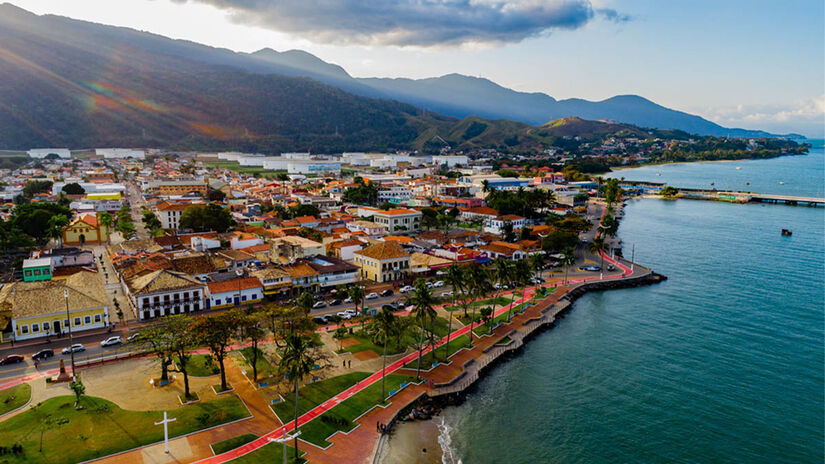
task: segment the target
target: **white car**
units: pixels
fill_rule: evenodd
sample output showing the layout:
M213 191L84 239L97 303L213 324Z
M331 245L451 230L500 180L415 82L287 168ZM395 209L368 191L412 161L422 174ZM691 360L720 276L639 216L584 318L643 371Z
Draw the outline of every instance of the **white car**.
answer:
M357 314L356 310L351 308L352 309L347 309L342 312L349 314L353 316L357 315Z
M408 285L403 287L398 291L401 293L407 293L413 290L413 287Z
M433 287L433 283L429 281L428 282L427 280L426 285L428 289L432 289Z
M379 296L377 293L373 292L371 292L365 296L365 299L369 300L373 299L377 299Z
M348 297L344 299L343 302L349 304L353 303L353 301L351 297Z
M345 320L347 320L351 319L352 315L349 312L343 311L335 314Z
M445 286L443 281L436 281L433 285L433 287L438 288Z
M318 301L311 307L314 309L318 309L323 308L327 306L326 302L322 301Z
M69 347L64 348L61 352L65 355L65 354L69 354L72 352L80 352L85 351L85 346L82 344L74 344Z
M441 297L449 297L453 296L454 293L452 291L448 291L441 294Z
M102 341L100 344L103 347L111 346L121 344L124 342L120 336L114 336Z

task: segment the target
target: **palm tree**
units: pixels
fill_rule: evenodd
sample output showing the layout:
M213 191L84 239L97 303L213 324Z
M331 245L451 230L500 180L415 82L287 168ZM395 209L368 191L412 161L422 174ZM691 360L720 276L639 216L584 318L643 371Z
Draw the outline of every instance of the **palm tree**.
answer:
M386 352L387 343L389 339L393 338L397 328L395 316L389 308L385 307L373 318L375 330L374 339L382 343L382 356L383 360L382 373L382 402L386 400L385 389Z
M363 302L365 295L364 288L358 285L355 285L348 288L347 294L352 300L355 306L356 316L358 313L358 308L360 304L363 307Z
M525 260L521 260L516 263L514 275L514 283L521 286L522 290L521 294L522 306L524 303L526 288L530 284L533 274L530 264ZM508 312L508 322L510 319L510 312Z
M297 436L299 412L299 382L311 372L315 364L316 360L311 350L312 346L308 339L304 335L298 334L291 334L286 337L279 365L279 369L283 375L287 376L294 384L294 393L295 409L294 422L295 436L294 440L295 456L295 463L299 460L298 440Z
M60 245L62 248L62 240L63 228L68 225L69 222L67 216L60 214L62 215L58 215L50 217L48 222L49 226L47 231L47 235L51 238L54 238Z
M589 251L594 254L598 254L601 260L600 269L600 277L604 276L603 275L603 267L604 257L603 251L606 247L604 235L597 235L589 245Z
M562 252L562 256L561 263L565 268L565 273L564 284L566 284L568 279L568 274L569 266L575 264L575 251L572 247L568 246Z
M489 292L491 286L490 282L493 276L491 272L479 266L472 266L470 270L468 277L470 288L472 289L470 293L473 306L473 310L471 319L471 323L469 335L471 344L473 339L472 337L477 307L475 300L482 297Z
M449 344L452 327L453 313L455 309L457 294L462 292L465 288L465 274L462 269L455 263L447 269L447 273L445 279L452 288L452 309L449 313L449 318L447 336L445 347L445 360L449 358Z
M414 306L412 310L414 319L420 325L420 336L418 350L419 352L416 378L420 378L421 363L422 359L425 328L436 318L436 312L433 308L435 300L430 290L423 279L418 279L415 283L415 290L409 302Z
M486 193L490 191L490 188L489 181L485 179L485 180L482 181L482 192Z
M546 263L547 259L543 252L539 252L534 254L530 256L530 262L532 266L535 270L539 277L543 279L543 269Z
M98 223L100 227L104 227L106 231L107 239L107 243L110 243L110 233L111 233L110 229L113 223L113 218L111 214L105 211L97 214Z

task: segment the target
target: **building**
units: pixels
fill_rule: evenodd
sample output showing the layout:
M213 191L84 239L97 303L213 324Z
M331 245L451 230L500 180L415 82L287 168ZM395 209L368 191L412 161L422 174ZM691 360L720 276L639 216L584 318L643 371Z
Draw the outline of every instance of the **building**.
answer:
M208 182L202 179L193 179L189 180L165 181L156 181L147 183L144 189L155 195L162 196L177 196L195 193L204 196L208 193L209 186Z
M227 280L207 283L207 288L209 292L209 298L207 304L207 309L217 309L258 303L262 301L264 293L264 287L260 280L256 277L245 277Z
M206 294L206 285L194 278L182 273L166 270L159 270L142 275L138 275L126 282L125 291L139 320L146 320L169 315L196 312L205 307L204 302Z
M51 280L52 278L54 266L53 266L51 257L43 257L45 258L29 259L25 259L22 266L23 272L23 278L24 282L30 282L47 280Z
M359 274L362 279L368 279L379 283L391 281L396 281L405 278L410 272L410 254L405 251L400 244L394 241L383 241L364 249L354 253L354 264L360 268Z
M295 261L297 259L317 255L324 255L326 250L323 244L309 239L298 236L287 236L272 239L270 243L270 260L275 263L286 263Z
M328 255L350 262L354 259L354 253L364 248L365 247L363 242L357 239L351 238L332 242L326 246Z
M62 237L64 245L77 245L106 243L108 240L109 228L100 225L96 214L88 213L79 215L75 218L64 228Z
M125 159L129 158L140 159L145 159L145 150L139 150L123 148L100 148L95 150L97 156L101 156L106 159Z
M282 269L290 275L292 285L291 292L294 297L301 293L308 291L313 293L317 292L319 287L318 280L319 275L316 270L304 262L300 262L284 266Z
M341 170L341 165L340 161L316 160L291 160L287 166L287 172L290 174L339 174Z
M292 287L292 277L288 272L276 267L268 267L266 268L253 271L250 273L260 280L264 288L263 292L265 296L275 298L289 295Z
M354 283L359 280L359 267L341 259L327 256L316 256L302 261L314 269L318 274L318 283L321 289L335 287L341 285L348 285Z
M110 322L108 311L108 301L100 276L93 272L82 271L60 280L29 282L17 282L6 284L0 291L0 312L10 312L14 340L24 340L52 336L63 336L71 328L73 333L106 327ZM67 318L67 304L69 314Z
M399 208L387 210L367 207L358 207L358 215L361 217L367 217L372 216L373 222L387 226L390 233L405 232L403 231L412 232L418 231L421 227L422 212L416 210L403 208Z
M381 185L378 189L378 198L379 202L405 202L412 197L412 193L406 185Z
M346 223L346 228L351 232L362 232L370 237L380 237L386 235L389 226L371 221L358 220Z
M441 156L437 155L432 157L432 163L436 165L446 165L450 168L454 167L458 165L467 165L469 161L467 156L459 156L445 155Z
M479 207L466 209L462 209L460 215L461 219L465 221L471 222L475 220L480 220L485 224L499 216L498 211L492 208L481 206L483 207Z
M70 159L71 155L70 150L66 148L43 148L41 149L31 149L27 151L29 158L34 158L43 159L49 157L49 155L55 155L60 158L65 159Z
M191 204L183 203L174 203L165 201L156 205L155 210L156 214L161 224L162 228L177 230L180 224L180 218L183 212Z
M515 215L504 215L491 219L483 227L484 232L500 235L504 233L504 226L508 223L512 224L513 230L517 230L523 228L525 224L525 218Z

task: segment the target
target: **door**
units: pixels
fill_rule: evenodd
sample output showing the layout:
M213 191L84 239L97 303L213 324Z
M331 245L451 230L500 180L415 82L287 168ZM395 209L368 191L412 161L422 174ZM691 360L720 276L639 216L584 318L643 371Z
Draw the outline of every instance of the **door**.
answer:
M61 331L60 322L58 321L53 321L52 325L53 327L53 333L56 335L60 335Z

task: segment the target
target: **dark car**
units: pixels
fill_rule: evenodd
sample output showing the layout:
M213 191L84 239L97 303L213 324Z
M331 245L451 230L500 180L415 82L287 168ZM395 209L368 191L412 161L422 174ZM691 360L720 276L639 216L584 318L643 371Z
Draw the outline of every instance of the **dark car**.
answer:
M341 304L343 300L339 299L335 299L328 302L329 306L336 306Z
M0 360L0 365L5 365L23 362L25 358L21 355L15 354L11 354Z
M390 303L388 304L384 304L382 307L382 309L386 309L391 311L395 311L401 306L397 303Z
M43 360L54 356L54 353L52 349L43 349L32 355L32 359L35 360Z
M393 291L391 289L387 289L381 292L380 291L380 296L385 297L387 297L393 295Z

